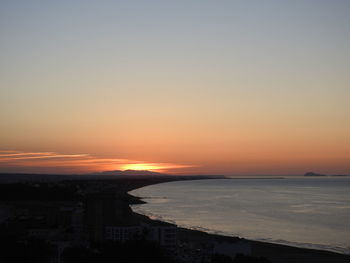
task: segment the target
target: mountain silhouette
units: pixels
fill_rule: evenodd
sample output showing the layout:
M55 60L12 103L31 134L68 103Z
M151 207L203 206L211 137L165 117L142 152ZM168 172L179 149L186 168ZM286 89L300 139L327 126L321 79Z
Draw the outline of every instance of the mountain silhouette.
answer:
M111 171L106 171L94 173L88 174L91 175L101 175L120 176L139 176L143 175L150 176L163 176L167 174L165 174L156 172L145 170L113 170Z
M307 172L303 175L306 176L327 176L325 174L321 174L312 172Z

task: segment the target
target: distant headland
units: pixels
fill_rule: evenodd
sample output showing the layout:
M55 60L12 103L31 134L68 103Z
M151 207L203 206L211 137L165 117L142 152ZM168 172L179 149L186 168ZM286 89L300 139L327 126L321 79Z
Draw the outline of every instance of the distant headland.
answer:
M308 172L303 175L305 176L350 176L350 175L345 175L341 174L331 175L321 174L312 172Z

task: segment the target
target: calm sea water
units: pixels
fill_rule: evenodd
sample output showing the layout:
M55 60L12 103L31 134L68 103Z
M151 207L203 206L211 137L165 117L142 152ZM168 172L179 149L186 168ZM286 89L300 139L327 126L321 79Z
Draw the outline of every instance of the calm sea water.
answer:
M233 179L180 181L153 185L131 191L132 195L141 197L148 203L143 205L135 205L131 208L136 212L158 219L174 223L183 227L226 235L243 237L249 239L334 251L349 254L350 250L350 178L331 177L323 178L311 178L259 179Z

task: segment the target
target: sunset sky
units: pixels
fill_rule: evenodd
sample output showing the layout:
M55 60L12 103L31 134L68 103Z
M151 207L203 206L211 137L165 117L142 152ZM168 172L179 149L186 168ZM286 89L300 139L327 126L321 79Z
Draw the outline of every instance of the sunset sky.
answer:
M350 0L233 1L178 0L118 1L21 1L0 1L0 172L81 173L110 170L142 169L178 174L273 175L292 175L310 172L350 174Z

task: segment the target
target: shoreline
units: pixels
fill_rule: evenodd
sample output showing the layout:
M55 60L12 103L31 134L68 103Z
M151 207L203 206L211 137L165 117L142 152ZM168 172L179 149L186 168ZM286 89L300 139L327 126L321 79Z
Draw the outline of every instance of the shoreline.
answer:
M178 225L173 221L169 220L165 220L161 218L157 218L157 216L152 214L143 214L136 211L132 212L150 219L149 220L159 221L170 224L176 225L178 228L187 230L196 231L202 232L207 234L212 235L231 238L235 238L239 240L243 240L247 241L267 243L276 245L280 245L297 248L314 250L321 251L330 252L342 255L346 255L350 256L350 254L343 253L340 251L324 248L321 247L322 245L307 243L289 242L285 240L281 240L281 242L272 240L264 239L252 239L239 236L235 235L226 234L223 232L213 230L200 227L201 226L195 227L188 226L182 225ZM147 204L147 202L142 203L137 205Z
M209 242L213 241L233 243L239 241L244 241L250 243L252 250L252 256L259 257L264 257L273 262L280 263L307 262L311 262L328 263L326 262L343 263L350 262L350 255L344 254L337 252L319 249L309 248L304 248L295 246L248 239L233 236L229 236L205 232L205 231L189 229L182 227L178 227L179 240L193 240L201 242ZM126 192L129 200L128 204L130 208L133 217L142 222L172 224L168 222L150 218L149 216L136 213L132 210L131 205L141 205L148 202L143 201L141 197L133 196L128 192L147 186L166 182L150 182L146 185L133 187ZM199 178L193 180L210 179L208 178ZM168 182L175 181L179 181L179 179L166 181ZM211 178L215 180L220 178ZM227 180L232 178L223 178Z

